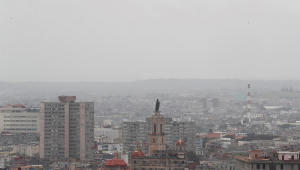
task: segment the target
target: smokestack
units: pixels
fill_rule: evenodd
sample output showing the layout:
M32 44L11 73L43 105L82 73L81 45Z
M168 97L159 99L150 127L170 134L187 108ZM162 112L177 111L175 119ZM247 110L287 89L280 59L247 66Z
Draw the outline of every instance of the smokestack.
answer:
M251 107L250 98L251 100L250 95L250 84L248 84L247 97L247 116L249 120L249 125L251 122L251 113L250 110L251 112Z

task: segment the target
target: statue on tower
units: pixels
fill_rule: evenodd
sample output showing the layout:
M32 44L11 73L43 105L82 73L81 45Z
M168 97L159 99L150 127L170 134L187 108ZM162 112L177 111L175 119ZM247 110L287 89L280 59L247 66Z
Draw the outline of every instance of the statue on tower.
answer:
M160 103L159 99L157 99L156 104L155 112L158 112L159 111Z

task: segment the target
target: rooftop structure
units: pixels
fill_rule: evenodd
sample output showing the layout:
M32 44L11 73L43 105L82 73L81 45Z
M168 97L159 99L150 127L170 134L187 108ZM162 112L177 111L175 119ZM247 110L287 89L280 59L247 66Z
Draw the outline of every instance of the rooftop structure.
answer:
M300 153L299 151L295 152L284 151L284 152L280 151L276 152L278 151L271 152L269 156L262 156L262 154L261 150L251 150L248 157L242 156L237 156L235 157L236 161L237 170L248 170L253 169L280 170L299 170L300 168L300 164L299 157Z

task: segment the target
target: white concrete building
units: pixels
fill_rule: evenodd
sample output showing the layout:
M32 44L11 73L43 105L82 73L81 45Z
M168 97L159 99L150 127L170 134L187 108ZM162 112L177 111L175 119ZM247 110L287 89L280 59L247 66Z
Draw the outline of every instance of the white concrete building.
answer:
M0 107L0 133L4 132L17 133L38 133L40 132L39 125L40 120L39 115L40 109L38 108L25 108L25 106L21 104L11 104L6 107Z
M6 167L6 163L10 161L10 157L8 156L0 156L0 169L4 169Z
M121 143L105 143L103 144L98 144L97 149L100 151L109 151L122 152L123 150L123 144Z
M119 137L119 131L111 128L94 128L94 135L97 137L102 136L106 136L112 139L115 139Z
M28 144L24 144L14 145L13 148L13 152L16 153L20 155L24 155L29 157L33 157L35 155L39 153L39 144L37 143L32 143Z

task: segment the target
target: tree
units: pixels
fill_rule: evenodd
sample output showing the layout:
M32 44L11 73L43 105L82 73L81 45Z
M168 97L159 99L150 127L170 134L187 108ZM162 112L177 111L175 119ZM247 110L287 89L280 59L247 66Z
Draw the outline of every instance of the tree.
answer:
M186 153L186 155L188 159L188 161L199 162L200 160L199 156L197 156L195 152L190 151Z
M219 128L220 129L227 129L228 125L226 124L222 124L224 125L220 125Z
M272 139L277 137L278 136L268 135L251 135L244 137L241 139L236 140L239 141L245 141L260 140L272 140Z
M294 127L294 125L286 124L284 124L280 126L280 128L287 129L287 128Z

